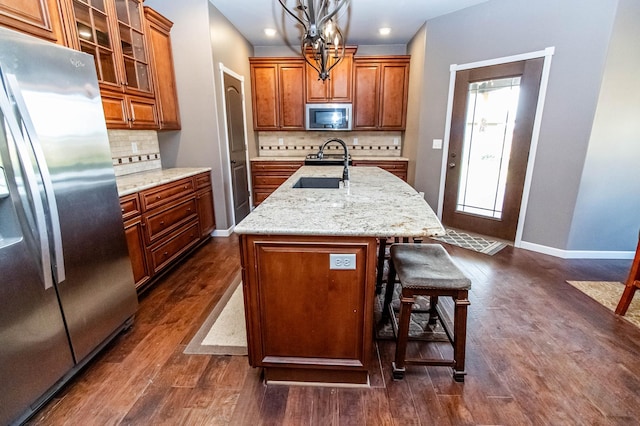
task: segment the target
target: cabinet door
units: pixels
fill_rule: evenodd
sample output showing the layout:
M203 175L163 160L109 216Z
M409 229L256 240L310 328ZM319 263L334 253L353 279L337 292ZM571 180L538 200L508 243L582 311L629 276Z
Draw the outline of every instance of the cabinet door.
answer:
M176 83L172 53L170 34L172 23L149 7L144 7L147 26L147 37L152 66L152 71L155 95L159 116L159 126L161 130L180 130L180 121Z
M149 72L149 62L144 33L142 6L142 0L115 0L118 38L120 42L120 47L121 57L124 73L124 81L127 91L139 91L145 94L152 94L151 78Z
M7 27L63 45L66 45L62 29L61 20L58 2L55 0L0 0L0 25Z
M135 129L149 129L153 130L158 128L158 115L155 100L151 98L128 96L126 98L128 102L129 114L130 128Z
M215 222L213 202L213 192L210 190L203 190L198 192L196 200L201 231L201 238L206 238L215 228Z
M279 65L280 124L280 129L295 130L304 130L304 109L305 105L304 94L304 66L301 62L294 64L285 64Z
M347 103L352 102L352 88L353 58L356 48L346 48L344 57L338 65L331 70L329 79L324 81L318 79L318 72L310 65L306 63L306 103L324 103L328 102Z
M252 96L254 129L259 130L279 130L278 97L278 68L276 64L263 64L265 63L255 64L251 63Z
M404 130L406 122L406 117L408 86L408 80L409 66L408 61L404 63L398 63L382 64L381 71L381 88L379 108L379 128L385 130Z
M377 129L378 120L380 67L377 63L366 63L360 64L356 63L354 69L354 122L354 129Z
M107 127L111 129L129 129L129 120L127 112L127 107L123 93L114 92L116 93L106 92L103 90L101 94L102 103Z
M134 219L130 220L125 223L125 234L136 287L140 286L150 279L151 275L149 266L147 262L145 246L143 234L142 223L140 216L138 216Z
M73 0L73 10L75 21L75 29L77 37L74 47L93 56L98 77L102 87L110 87L117 91L121 86L124 80L120 76L117 66L116 54L112 24L104 1L95 1L89 2L78 0Z

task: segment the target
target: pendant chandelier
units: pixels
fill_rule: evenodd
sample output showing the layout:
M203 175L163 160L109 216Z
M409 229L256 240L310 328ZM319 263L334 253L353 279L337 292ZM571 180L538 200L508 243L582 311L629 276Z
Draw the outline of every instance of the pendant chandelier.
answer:
M306 62L318 72L319 78L324 81L329 77L329 72L344 58L345 48L344 37L337 24L337 13L351 0L296 0L297 14L285 5L287 0L279 0L284 10L300 23L303 28L303 35L301 41L301 52Z

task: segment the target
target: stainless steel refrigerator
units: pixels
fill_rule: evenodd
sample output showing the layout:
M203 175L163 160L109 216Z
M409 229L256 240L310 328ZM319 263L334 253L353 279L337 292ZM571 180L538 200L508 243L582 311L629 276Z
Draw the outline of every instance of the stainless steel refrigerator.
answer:
M0 399L0 424L22 422L112 338L129 325L137 307L137 297L128 255L106 128L93 56L0 28Z

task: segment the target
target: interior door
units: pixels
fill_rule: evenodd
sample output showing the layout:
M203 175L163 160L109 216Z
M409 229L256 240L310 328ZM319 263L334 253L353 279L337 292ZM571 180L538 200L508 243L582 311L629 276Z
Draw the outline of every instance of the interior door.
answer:
M237 79L224 72L224 83L227 124L231 177L235 223L239 223L250 211L250 205L249 190L248 186L245 137L245 127L243 111L243 98L241 86L241 82Z
M529 60L459 71L456 76L443 209L443 222L446 226L513 241L516 233L520 210L543 64L543 57Z

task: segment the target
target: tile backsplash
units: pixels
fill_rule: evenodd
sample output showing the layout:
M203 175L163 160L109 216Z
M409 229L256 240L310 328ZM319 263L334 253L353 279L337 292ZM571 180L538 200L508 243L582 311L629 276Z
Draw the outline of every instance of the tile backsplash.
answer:
M114 168L116 176L120 176L145 171L157 169L161 169L161 159L159 149L159 144L156 131L150 130L108 130L108 134Z
M400 157L402 149L402 132L380 132L376 131L368 132L330 132L326 131L306 132L258 132L259 157L270 157L305 156L310 153L316 153L323 142L331 138L338 138L344 141L353 157L375 156L394 157ZM332 144L329 149L334 150L341 149L338 144Z

